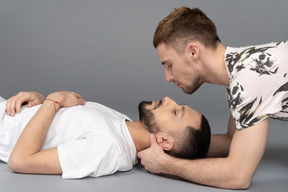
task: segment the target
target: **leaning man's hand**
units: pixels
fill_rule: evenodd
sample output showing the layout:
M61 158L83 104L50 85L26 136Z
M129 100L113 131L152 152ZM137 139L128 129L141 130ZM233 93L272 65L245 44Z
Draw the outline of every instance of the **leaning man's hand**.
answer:
M141 163L145 168L147 170L152 173L157 174L161 173L163 171L161 171L163 164L163 160L167 154L165 154L162 148L158 144L154 135L152 134L151 133L150 138L151 146L147 149L141 151L137 154L140 159L141 159Z

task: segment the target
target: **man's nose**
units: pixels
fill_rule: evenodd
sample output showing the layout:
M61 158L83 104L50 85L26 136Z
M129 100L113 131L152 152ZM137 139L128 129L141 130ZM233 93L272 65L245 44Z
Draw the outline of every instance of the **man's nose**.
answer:
M164 74L165 72L165 78L168 83L169 83L173 80L173 76L172 75L170 71L169 73L169 71L165 69Z
M173 100L170 98L166 96L166 97L163 98L162 104L167 105L165 106L170 105L175 105L176 104L177 106L177 103Z

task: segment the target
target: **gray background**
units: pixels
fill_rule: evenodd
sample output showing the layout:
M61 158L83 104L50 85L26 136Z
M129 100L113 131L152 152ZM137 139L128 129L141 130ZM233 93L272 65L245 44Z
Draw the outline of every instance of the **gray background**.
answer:
M225 132L229 113L223 86L204 84L194 95L185 95L176 85L165 83L164 72L152 43L153 35L158 22L166 16L174 9L182 6L199 7L215 22L222 43L227 46L241 46L287 40L288 34L287 14L288 0L244 0L240 1L226 0L141 0L51 0L47 1L39 0L0 0L0 95L7 98L15 94L19 91L38 91L46 95L53 91L64 90L74 91L82 95L85 99L99 102L128 115L135 121L138 117L137 106L140 100L158 100L168 95L179 103L188 105L205 114L210 121L213 133ZM287 123L271 121L271 128L267 150L271 152L263 158L268 160L260 165L260 171L256 172L254 189L261 191L270 187L278 186L278 191L285 190L288 181L287 172ZM4 167L8 176L0 178L0 189L4 178L23 179L21 175L12 174ZM117 179L122 178L143 167L139 166L131 172L118 175ZM196 185L192 185L192 189L212 190ZM149 181L159 177L149 174L145 175ZM110 178L115 182L115 176L101 178L103 183ZM273 172L270 168L280 163L281 166ZM191 184L184 182L183 186L190 190ZM69 184L72 188L79 181ZM271 178L276 178L275 183L271 182ZM166 190L174 190L169 185ZM178 182L168 179L169 183ZM51 176L43 176L45 180ZM59 177L53 178L59 182ZM92 181L86 178L85 182ZM62 180L58 187L63 185ZM284 162L285 169L281 167Z
M157 53L152 44L153 35L158 22L166 16L174 9L182 6L199 7L213 20L218 28L219 35L224 45L235 46L241 46L286 40L288 33L287 15L288 2L284 0L265 1L265 0L219 1L150 0L141 1L129 0L52 0L46 1L40 0L0 0L0 79L1 95L7 98L21 90L28 91L33 90L41 92L45 95L57 90L70 90L80 93L85 99L99 102L125 113L134 119L138 119L137 108L138 102L142 100L158 100L168 95L180 103L187 104L204 113L209 117L221 113L229 114L223 87L212 85L204 85L193 95L186 95L175 85L166 83L163 68L159 61Z

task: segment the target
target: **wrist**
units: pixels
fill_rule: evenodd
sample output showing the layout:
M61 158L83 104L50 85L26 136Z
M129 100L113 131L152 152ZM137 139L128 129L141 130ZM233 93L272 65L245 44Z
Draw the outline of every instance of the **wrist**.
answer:
M177 163L173 161L177 160L176 159L176 158L169 155L165 155L162 159L161 170L162 173L171 174L175 174L175 167L174 163Z
M60 102L53 99L47 98L43 101L52 102L53 102L55 111L56 112L63 106L61 102L60 104Z

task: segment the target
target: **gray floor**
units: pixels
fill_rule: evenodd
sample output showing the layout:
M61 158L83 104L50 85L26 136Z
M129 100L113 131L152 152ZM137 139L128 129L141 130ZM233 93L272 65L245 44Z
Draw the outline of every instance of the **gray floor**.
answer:
M55 192L60 191L62 192L67 191L71 192L76 191L86 192L91 191L123 191L127 192L134 191L142 192L153 191L179 191L183 192L188 191L206 192L223 191L222 189L212 188L191 183L174 177L162 176L150 174L139 164L132 170L128 172L122 172L109 176L97 178L88 178L77 180L62 180L61 176L53 175L33 175L15 174L10 171L5 163L0 163L0 191L3 192L19 191L23 192L40 191L42 192L51 191ZM272 121L270 127L269 141L265 155L254 177L252 186L246 191L269 192L273 191L278 192L287 191L288 187L288 142L287 138L288 133L287 124L277 121Z

